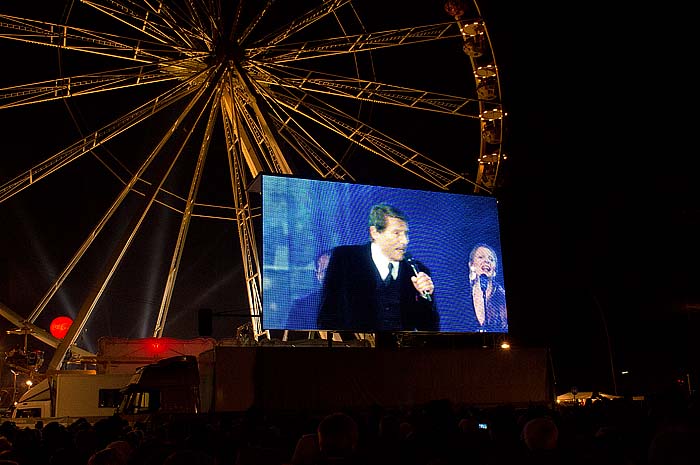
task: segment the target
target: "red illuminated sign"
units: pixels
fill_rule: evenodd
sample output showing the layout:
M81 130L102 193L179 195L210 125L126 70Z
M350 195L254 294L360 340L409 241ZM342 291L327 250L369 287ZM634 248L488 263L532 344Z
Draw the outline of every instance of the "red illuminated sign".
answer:
M73 321L71 318L65 316L61 316L54 319L50 324L50 333L55 337L59 339L63 339L67 333Z

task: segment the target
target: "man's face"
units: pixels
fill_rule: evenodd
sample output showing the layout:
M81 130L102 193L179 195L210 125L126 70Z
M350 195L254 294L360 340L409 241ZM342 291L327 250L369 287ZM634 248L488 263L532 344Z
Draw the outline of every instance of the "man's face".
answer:
M380 232L373 226L370 227L370 234L372 239L380 248L383 254L392 261L402 261L409 241L408 236L408 226L405 221L391 217L387 217L387 221L386 228Z
M479 275L483 274L489 277L493 277L496 272L496 258L489 249L480 246L475 252L471 266L473 271Z

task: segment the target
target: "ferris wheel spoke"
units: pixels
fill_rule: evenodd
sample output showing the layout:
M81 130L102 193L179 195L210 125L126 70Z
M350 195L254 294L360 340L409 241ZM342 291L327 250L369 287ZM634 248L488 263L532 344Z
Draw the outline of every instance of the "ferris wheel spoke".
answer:
M235 110L242 123L238 131L244 131L253 144L249 145L257 147L256 153L260 154L267 168L261 171L270 171L274 173L290 173L291 171L286 163L282 158L276 155L275 143L269 136L263 124L258 118L254 111L248 106L248 102L242 97L240 92L234 92L234 98Z
M182 53L177 49L160 44L79 28L58 24L4 15L0 15L0 38L30 43L40 45L116 58L148 63L182 57Z
M160 16L169 28L173 28L179 36L196 48L202 48L211 50L222 23L220 2L196 0L187 0L184 9L174 2L168 3L160 1L156 10L149 4L154 13Z
M164 14L164 19L170 27L177 27L181 24L190 26L181 29L180 33L189 38L195 43L201 43L205 44L205 49L212 50L217 37L221 37L222 33L223 19L221 5L221 1L201 0L189 0L185 2L186 6L186 10L178 8L177 4L160 2L158 8L157 12ZM239 0L239 5L243 2Z
M304 14L284 27L280 30L256 42L255 45L265 44L265 46L271 46L281 42L304 29L315 22L333 13L338 9L351 1L349 0L323 0L322 4Z
M241 20L244 5L244 1L240 0L237 3L233 17L232 27L230 31L229 40L231 40L237 36ZM220 13L213 17L220 18ZM272 0L268 0L268 7L271 1ZM220 3L216 3L217 7L220 6Z
M249 167L254 176L261 171L270 171L276 173L292 174L292 171L284 155L275 138L268 116L260 106L252 87L254 84L250 82L246 74L234 64L235 72L229 73L225 81L225 90L222 104L230 119L238 124L238 129L248 136L251 147L257 146L257 150L248 151L248 158Z
M281 136L322 178L327 179L329 178L354 182L355 178L326 150L314 139L310 138L308 134L298 131L288 124L276 119L275 124Z
M179 12L162 2L155 6L148 2L144 2L146 6L141 3L128 0L81 0L87 5L127 25L141 34L145 34L159 42L169 44L176 48L189 49L198 49L198 44L205 43L211 45L212 41L211 33L205 29L197 10L190 7L187 11Z
M164 93L135 109L116 119L111 123L80 140L4 184L0 188L0 204L4 201L77 159L132 127L144 121L153 115L195 91L199 87L191 85L197 78L193 78Z
M291 115L282 106L278 105L273 97L266 93L264 95L272 113L272 119L278 134L324 179L331 178L339 180L355 181L354 177L335 159L331 153L322 146L311 133L307 130Z
M444 23L354 35L336 37L297 43L267 43L255 48L250 48L247 52L248 58L277 64L286 62L320 58L342 54L365 52L390 47L409 45L425 42L462 37L458 25L454 22Z
M341 97L356 100L362 100L382 104L392 105L419 110L431 111L453 115L479 118L479 100L475 99L438 93L430 91L393 85L385 83L344 76L335 75L297 68L290 68L285 66L257 68L258 73L254 73L257 80L265 84L292 88L307 92ZM285 73L290 77L281 77L271 72Z
M85 95L100 92L105 92L137 86L179 79L176 70L181 70L181 74L189 74L198 63L188 60L177 60L167 63L150 64L110 71L61 78L0 88L0 109L4 109L14 107Z
M219 111L220 99L213 96L220 92L222 88L218 87L212 95L213 99L209 108L209 115L199 152L182 218L178 235L173 253L159 312L152 337L161 337L164 329L181 261L187 235L193 214L193 210L201 182L205 162L214 130L215 119ZM201 112L194 125L196 126L204 111ZM182 144L180 150L184 150L185 144Z
M462 180L474 185L474 182L446 167L432 160L426 156L352 116L345 113L322 102L318 105L309 102L307 98L294 98L288 95L276 94L276 99L289 109L307 118L372 153L386 160L441 189L446 189L456 182Z
M261 9L253 20L249 23L247 27L240 35L237 40L240 45L245 42L249 36L255 29L263 18L269 11L271 6L275 0L267 0L265 6ZM239 6L243 4L243 2L239 2Z
M234 201L236 222L241 250L242 262L252 326L256 336L262 333L262 284L259 259L257 249L253 210L251 206L248 189L248 178L245 168L246 163L250 166L250 162L246 160L250 156L245 153L248 149L243 145L244 141L241 140L240 121L236 120L234 115L226 110L225 105L228 100L222 100L222 115L229 167L231 186Z

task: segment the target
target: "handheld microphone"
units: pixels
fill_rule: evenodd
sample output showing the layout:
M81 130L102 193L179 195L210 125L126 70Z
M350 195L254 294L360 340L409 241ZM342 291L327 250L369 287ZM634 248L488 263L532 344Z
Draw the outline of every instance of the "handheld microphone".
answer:
M405 252L404 257L407 263L411 268L415 276L418 276L418 270L415 265L414 262L413 258L411 254L407 252ZM432 298L430 294L426 291L424 291L422 295L422 297L426 299L427 301L432 302Z
M488 284L488 278L486 275L482 274L479 277L480 286L481 290L485 297Z

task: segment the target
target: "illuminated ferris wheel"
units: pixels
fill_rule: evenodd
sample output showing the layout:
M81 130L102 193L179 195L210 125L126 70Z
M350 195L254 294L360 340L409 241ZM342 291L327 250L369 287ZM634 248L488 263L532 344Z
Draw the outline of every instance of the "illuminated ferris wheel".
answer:
M54 282L26 317L0 305L4 316L19 327L32 328L57 349L49 368L58 368L68 349L80 353L74 342L96 308L149 215L161 207L177 213L179 219L169 253L167 275L152 335L163 336L191 223L198 218L235 222L241 255L249 311L256 336L261 335L261 279L255 224L259 209L247 188L259 173L287 174L365 183L400 183L405 177L433 189L492 193L498 185L502 163L503 113L500 81L487 26L476 2L449 0L443 5L423 4L407 10L406 2L357 0L251 1L238 0L70 0L55 21L0 13L0 38L27 50L58 50L60 65L52 77L42 75L0 87L0 116L10 117L20 107L35 107L39 115L43 106L60 103L81 108L93 116L83 126L79 139L19 171L0 178L0 205L51 175L60 176L89 155L97 159L118 188L62 270L56 272ZM131 204L129 224L102 262L96 285L88 288L68 334L60 342L34 326L36 320L124 205ZM210 188L207 166L217 162L218 179L224 187ZM217 200L205 197L215 191Z

